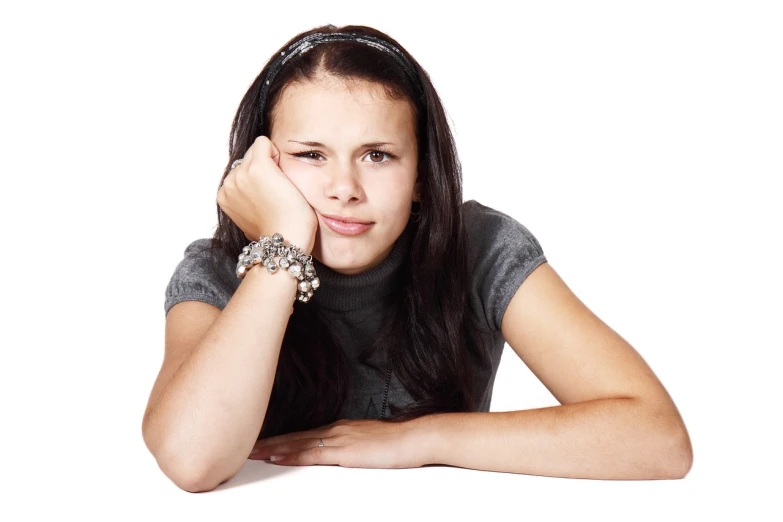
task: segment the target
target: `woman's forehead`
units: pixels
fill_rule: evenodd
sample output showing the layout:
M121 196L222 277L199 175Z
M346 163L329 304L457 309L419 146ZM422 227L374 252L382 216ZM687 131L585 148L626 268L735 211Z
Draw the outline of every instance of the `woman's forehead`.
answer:
M285 88L274 111L274 133L284 139L295 139L301 141L318 141L323 142L331 137L343 137L358 136L363 142L370 141L396 142L400 146L410 145L415 138L414 116L409 102L405 99L392 99L387 96L383 87L367 82L344 82L327 80L312 82L298 82Z

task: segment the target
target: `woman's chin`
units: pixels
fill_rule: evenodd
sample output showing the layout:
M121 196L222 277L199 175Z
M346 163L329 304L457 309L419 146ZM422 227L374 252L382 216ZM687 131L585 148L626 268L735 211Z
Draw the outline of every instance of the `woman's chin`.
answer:
M363 272L364 270L363 266L351 261L347 261L343 258L332 256L328 256L325 258L318 258L319 262L334 271L346 275L352 275Z

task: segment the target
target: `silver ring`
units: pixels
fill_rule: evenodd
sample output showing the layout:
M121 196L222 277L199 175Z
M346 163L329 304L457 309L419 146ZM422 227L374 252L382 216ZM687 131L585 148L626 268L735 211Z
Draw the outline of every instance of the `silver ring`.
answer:
M325 446L324 445L323 440L324 439L320 438L320 441L318 446L321 447Z
M237 166L242 163L242 158L235 160L231 163L230 170L232 170Z

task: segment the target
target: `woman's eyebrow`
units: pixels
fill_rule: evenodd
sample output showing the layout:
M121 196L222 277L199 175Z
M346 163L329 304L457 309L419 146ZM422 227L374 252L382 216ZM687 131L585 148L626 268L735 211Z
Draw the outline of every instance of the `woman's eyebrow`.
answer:
M313 141L304 141L288 140L289 142L298 143L307 146L315 147L319 147L329 149L329 147L322 143ZM372 142L370 143L366 143L360 146L361 148L370 147L377 147L385 145L395 145L391 142Z

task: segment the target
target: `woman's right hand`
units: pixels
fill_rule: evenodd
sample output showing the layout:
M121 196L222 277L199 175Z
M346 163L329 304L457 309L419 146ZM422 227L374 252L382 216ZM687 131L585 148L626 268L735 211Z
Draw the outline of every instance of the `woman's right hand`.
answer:
M299 190L279 167L280 151L267 136L258 136L245 154L241 163L231 170L224 180L217 194L217 202L225 214L242 230L249 241L258 241L262 234L270 236L278 231L284 238L286 244L293 244L301 248L306 254L310 254L313 249L318 222L315 212Z

